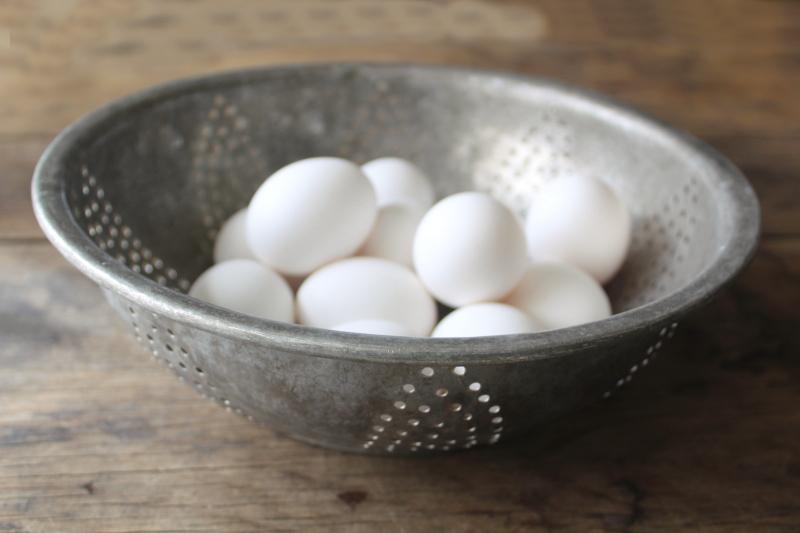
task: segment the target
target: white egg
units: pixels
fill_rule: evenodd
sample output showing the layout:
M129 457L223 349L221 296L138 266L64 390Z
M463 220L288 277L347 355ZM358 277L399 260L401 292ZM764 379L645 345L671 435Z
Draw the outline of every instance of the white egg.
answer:
M576 325L606 318L611 315L611 307L607 295L597 281L582 270L563 262L546 260L532 263L522 280L507 299L508 303L526 312L546 329L554 329Z
M327 328L358 320L385 320L395 322L406 328L412 336L427 336L436 321L436 307L433 300L413 273L407 268L384 259L368 257L354 257L332 263L311 274L300 287L297 294L298 317L301 323L312 326Z
M436 204L422 219L416 233L413 250L413 261L421 281L436 298L448 305L456 307L483 301L497 300L507 295L520 280L528 263L524 234L520 224L513 213L501 203L487 194L475 192L464 192L447 197Z
M377 212L375 194L369 181L355 164L343 159L328 157L318 157L298 161L280 169L264 182L252 198L247 214L247 239L251 249L259 260L284 274L296 276L307 274L329 262L355 253L365 240L372 228Z
M459 308L444 317L433 330L432 337L471 337L497 335L533 333L540 331L540 327L530 316L518 309L509 305L497 303L478 303Z
M533 259L556 258L568 262L590 274L602 284L608 282L622 265L628 250L631 230L631 220L628 210L613 189L599 179L580 176L570 176L553 181L536 195L530 207L525 224L525 230L529 253Z
M220 263L232 259L257 259L249 247L246 236L247 208L240 210L230 217L221 227L217 235L214 245L213 253L214 263Z
M406 204L389 204L380 208L372 231L360 251L360 255L384 258L404 265L410 268L413 266L412 256L413 242L417 227L424 213L417 208Z
M190 289L189 295L205 301L234 311L272 320L292 322L294 314L294 305L292 292L287 283L280 275L256 261L247 259L233 259L216 264L199 276Z
M410 331L401 324L392 321L384 320L366 319L353 321L333 327L334 330L346 332L371 334L380 335L403 336L411 336Z
M428 209L434 202L434 192L430 180L417 166L407 160L391 157L386 157L373 160L360 167L370 180L375 190L379 206L395 203L405 203L415 206L424 211Z

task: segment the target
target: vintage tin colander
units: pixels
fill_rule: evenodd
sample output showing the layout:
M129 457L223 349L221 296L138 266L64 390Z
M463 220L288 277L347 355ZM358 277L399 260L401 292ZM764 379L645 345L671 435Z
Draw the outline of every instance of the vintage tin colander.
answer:
M684 314L711 296L744 265L756 245L760 212L752 189L734 166L701 142L600 96L548 81L494 72L445 67L341 64L293 66L240 71L169 83L111 103L70 126L53 141L36 168L33 183L34 210L45 233L64 256L98 284L142 345L189 385L233 411L302 440L332 448L376 454L430 453L493 444L615 393L652 362ZM440 195L466 189L486 190L523 214L531 194L543 183L578 170L607 179L620 192L634 214L633 242L626 265L609 288L616 315L604 321L539 334L461 339L398 338L344 333L260 320L192 299L185 294L192 280L210 264L212 239L223 220L247 203L257 186L274 170L296 159L331 154L360 162L389 154L413 160L431 176Z

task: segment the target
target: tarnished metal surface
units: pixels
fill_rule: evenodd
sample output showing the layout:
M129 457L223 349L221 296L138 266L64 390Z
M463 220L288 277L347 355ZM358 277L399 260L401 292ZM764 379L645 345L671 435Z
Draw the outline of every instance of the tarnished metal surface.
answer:
M740 269L755 248L759 223L758 204L748 183L729 162L699 142L602 97L551 82L492 72L438 67L359 65L311 65L236 72L172 83L111 103L65 130L48 149L36 169L32 192L37 217L48 237L68 259L99 284L140 342L184 381L234 411L306 441L344 450L381 454L447 451L494 443L613 393L647 367L676 328L678 318L714 293ZM617 315L596 323L539 334L467 339L416 339L358 335L259 320L191 299L182 292L211 261L211 243L221 222L242 206L268 173L298 158L332 154L362 162L374 157L391 155L409 158L430 174L440 195L473 188L490 192L523 215L529 197L542 183L576 171L599 176L615 185L634 213L634 237L628 262L609 289Z

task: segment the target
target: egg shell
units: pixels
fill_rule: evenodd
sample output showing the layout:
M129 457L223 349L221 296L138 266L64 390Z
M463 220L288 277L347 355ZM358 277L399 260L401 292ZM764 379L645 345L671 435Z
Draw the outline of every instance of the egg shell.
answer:
M612 188L599 179L578 175L574 175L554 180L536 194L530 207L525 224L526 239L530 256L534 259L555 258L568 262L588 273L602 284L608 282L621 267L628 250L631 231L631 218L627 208Z
M367 319L393 321L405 327L412 336L428 336L436 320L436 307L434 301L413 273L408 268L381 258L363 257L354 257L329 264L309 276L297 291L297 315L301 323L329 329L348 322Z
M366 319L353 321L333 327L332 329L339 331L357 333L396 336L412 336L407 328L396 322L385 320Z
M524 233L516 217L508 208L487 194L476 192L465 192L452 195L440 201L429 210L420 223L414 240L413 253L414 266L422 282L437 299L453 308L483 301L498 300L507 295L520 280L528 264Z
M407 204L389 204L380 208L373 228L365 243L360 250L360 255L384 258L401 264L410 268L413 268L412 253L415 233L423 214L418 208Z
M216 264L199 276L190 289L189 296L238 312L262 318L292 323L294 314L293 294L285 280L277 273L256 261L247 259L233 259Z
M541 328L532 318L522 311L509 305L498 303L480 303L462 307L452 312L443 318L433 330L432 337L471 337L497 335L532 333L538 332Z
M601 285L593 278L583 271L567 263L555 261L541 261L531 264L522 280L507 299L506 302L524 311L537 321L545 329L554 329L572 326L606 318L612 313L609 300Z
M247 242L246 233L247 209L245 208L233 214L221 227L216 237L214 245L213 254L214 262L219 263L233 259L248 259L257 260L256 256L252 252Z
M427 210L434 202L434 190L428 177L414 164L404 159L392 157L385 157L370 161L361 167L371 182L376 193L378 205L382 206L394 203L403 203L414 206L423 211Z
M295 276L308 274L326 263L354 254L364 242L372 228L377 212L376 197L370 182L356 165L346 160L332 157L316 157L295 162L280 169L263 183L252 198L247 214L247 239L251 249L259 260L284 274Z

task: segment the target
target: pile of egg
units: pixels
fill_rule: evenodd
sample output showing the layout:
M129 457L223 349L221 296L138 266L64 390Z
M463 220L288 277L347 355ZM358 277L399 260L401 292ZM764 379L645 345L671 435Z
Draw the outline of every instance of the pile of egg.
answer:
M234 214L220 229L214 248L214 265L197 278L190 291L192 296L229 309L267 319L350 332L402 336L462 337L530 333L571 326L604 318L611 314L611 306L602 286L612 278L625 259L630 237L630 215L616 193L600 179L580 175L552 181L535 195L524 222L497 199L480 192L460 192L434 202L434 191L428 178L413 163L397 158L379 158L361 166L332 156L299 160L278 170L261 185L246 208ZM454 309L439 320L436 301Z

